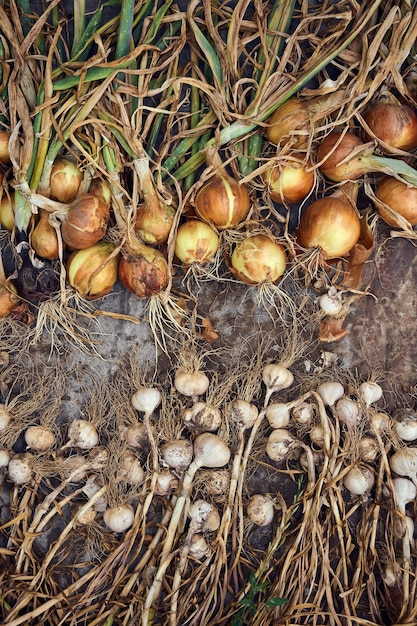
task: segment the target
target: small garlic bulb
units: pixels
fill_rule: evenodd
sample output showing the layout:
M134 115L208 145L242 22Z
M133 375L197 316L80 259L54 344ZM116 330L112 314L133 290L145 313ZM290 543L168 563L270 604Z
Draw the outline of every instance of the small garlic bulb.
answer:
M230 403L229 403L228 407L230 414L230 419L233 423L237 424L240 429L245 430L251 428L254 424L258 416L258 411L257 407L253 404L247 401L240 399L236 399Z
M69 441L60 449L65 449L69 447L75 447L84 450L88 450L98 444L99 436L96 428L91 422L81 419L75 419L70 425L68 431Z
M138 388L131 398L131 402L134 408L139 412L143 412L146 414L152 414L155 410L160 404L162 400L162 396L160 391L156 388L152 387L147 387L143 386Z
M336 381L327 381L320 384L317 388L317 392L321 398L325 406L333 407L339 399L343 398L344 392L344 387L340 382Z
M50 450L54 446L56 439L54 433L50 429L39 426L30 426L25 432L24 436L26 444L28 449L34 450L38 452L44 452Z
M309 437L312 445L321 450L324 446L325 440L325 432L323 427L321 424L317 424L312 427L309 433Z
M363 496L369 492L372 488L374 486L375 480L374 474L371 469L363 465L359 465L351 468L344 477L344 485L353 496Z
M364 436L359 439L357 445L357 449L359 458L364 462L371 463L375 461L379 454L380 450L378 443L375 439L369 436Z
M8 466L10 459L10 454L8 450L4 449L0 449L0 468L4 468Z
M19 485L23 485L27 484L31 481L33 472L32 471L32 465L33 455L29 454L22 454L22 455L11 458L8 464L8 477L14 484Z
M176 371L174 379L174 386L179 393L185 396L195 398L204 394L208 389L210 381L204 372L200 371L189 372L182 369Z
M412 441L417 439L417 414L412 408L402 408L394 411L393 416L393 425L398 437L404 441Z
M367 407L381 399L383 392L381 386L376 383L377 382L368 381L360 384L358 392L358 397L364 402Z
M215 471L208 470L204 477L204 485L206 492L210 495L215 496L219 496L227 494L229 490L230 486L230 471L226 469L221 469L219 470L213 470Z
M10 424L11 418L9 411L7 409L5 404L0 404L0 433L8 428L9 424Z
M313 404L309 402L305 401L291 408L291 417L294 422L299 425L306 425L310 424L313 420L315 416L315 408Z
M262 371L262 378L264 383L267 388L267 399L274 393L281 391L291 386L294 380L294 376L287 368L282 365L274 363L272 363L265 366Z
M203 402L195 402L192 407L184 411L183 418L185 424L196 433L207 432L216 432L220 427L222 423L222 417L219 409Z
M132 526L134 519L134 508L129 504L124 504L119 506L106 509L103 516L104 521L110 530L116 533L120 533L126 531Z
M260 494L254 494L248 501L246 507L246 511L249 518L252 523L258 526L264 527L272 523L274 516L274 506L272 501L268 496Z
M202 561L206 557L207 557L211 554L211 550L209 545L203 534L199 533L195 533L191 539L188 553L190 557L198 561Z
M269 436L266 448L266 453L271 460L279 462L285 460L289 452L293 447L296 441L289 431L285 429L274 429Z
M287 403L270 403L265 411L265 415L268 421L270 426L274 429L279 429L284 428L289 425L290 419L290 412L289 407Z
M318 298L319 305L324 314L330 316L336 316L340 314L343 309L343 303L341 295L334 287L331 287L327 293L322 295Z
M178 439L166 443L161 446L161 455L164 462L173 469L180 472L185 471L189 466L193 459L193 446L192 442L186 439Z
M361 412L359 403L345 396L344 396L336 402L335 409L335 413L339 420L347 426L347 428L355 428L359 424L361 417Z
M155 494L163 496L166 496L173 492L178 486L178 478L174 474L169 468L165 468L160 471L157 476L156 481L155 490Z

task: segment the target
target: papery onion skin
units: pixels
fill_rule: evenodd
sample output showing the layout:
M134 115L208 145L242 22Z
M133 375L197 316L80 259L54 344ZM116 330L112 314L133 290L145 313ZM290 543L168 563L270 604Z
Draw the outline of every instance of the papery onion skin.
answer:
M391 176L385 176L378 184L375 191L376 197L382 202L388 205L394 211L400 215L405 219L413 226L417 225L417 188L410 186L403 182ZM376 209L381 215L384 221L394 227L399 226L384 210L383 214L376 203Z
M245 185L240 183L229 175L223 174L216 174L198 191L195 200L195 211L198 217L219 229L227 229L235 227L245 219L250 209L250 199L248 191Z
M157 198L147 198L147 201L138 206L134 229L136 233L144 243L151 245L158 245L167 241L170 233L175 215L175 209L171 206L165 203L160 202Z
M72 253L69 258L66 265L68 283L73 287L83 296L89 299L94 299L102 297L110 292L116 283L118 276L118 267L119 261L118 256L114 257L103 266L109 257L115 250L115 245L110 242L100 241L92 246L81 250L77 250ZM96 271L101 267L101 271Z
M318 163L321 163L320 169L327 178L335 182L342 182L356 179L372 170L366 162L361 156L357 156L340 165L339 164L352 153L353 150L363 144L362 140L356 135L350 132L333 131L325 137L318 147L317 156Z
M340 197L328 196L315 201L306 208L301 217L297 232L297 242L306 249L319 248L327 259L345 256L358 242L360 235L360 222L357 212L349 202Z
M198 220L188 220L180 225L177 231L175 243L175 254L182 263L189 265L194 263L203 264L211 260L215 255L219 247L219 238L216 232L208 223Z
M168 283L169 279L169 272L168 265L162 253L155 249L145 246L134 253L134 250L122 252L122 256L119 265L119 278L124 287L138 297L143 298L148 298L159 293Z
M110 216L108 207L103 200L98 197L91 194L86 194L79 199L72 207L69 211L61 227L62 238L69 247L76 250L88 248L96 243L104 237Z
M269 117L266 132L267 137L270 142L276 145L280 145L284 142L288 142L294 130L307 132L297 135L292 135L291 142L293 146L299 148L306 145L311 125L310 113L307 104L295 97L291 97L285 102Z
M408 105L401 103L394 98L392 102L388 96L368 108L365 112L363 117L366 123L376 137L391 147L402 150L407 151L411 150L417 147L417 115L414 109Z
M306 198L313 189L315 182L315 174L310 159L304 163L304 155L300 154L294 154L294 160L289 160L284 163L275 165L268 169L263 175L263 180L268 186L269 195L273 201L282 204L288 204L300 202Z
M83 178L83 174L80 170L75 162L67 158L57 158L53 164L51 169L50 188L51 196L60 202L68 203L74 200L78 193Z
M266 235L261 234L248 237L236 245L230 260L230 269L239 280L247 284L254 285L266 282L275 283L281 278L286 269L287 257L284 247Z

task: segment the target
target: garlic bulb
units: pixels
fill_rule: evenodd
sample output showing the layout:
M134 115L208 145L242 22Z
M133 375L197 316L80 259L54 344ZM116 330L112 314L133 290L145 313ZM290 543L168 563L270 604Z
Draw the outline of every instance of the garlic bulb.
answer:
M139 461L132 450L125 450L120 460L120 461L116 478L118 482L123 481L131 485L136 486L142 484L145 478L145 473Z
M127 426L119 426L119 431L121 439L127 443L130 447L141 449L139 450L147 451L149 447L149 439L144 425L141 421Z
M186 470L189 466L193 459L193 446L192 442L186 439L180 439L165 443L161 447L161 455L164 462L173 469L179 472Z
M68 431L69 441L60 449L65 449L69 447L76 447L84 450L88 450L98 444L99 437L97 430L91 422L81 419L75 419L70 425Z
M339 399L343 398L344 392L344 387L340 382L336 381L328 381L320 384L317 388L317 392L320 396L325 406L333 407Z
M361 417L361 412L359 403L346 396L344 396L336 402L335 409L335 413L339 420L343 423L349 428L355 428L359 424Z
M291 386L294 380L294 376L287 368L282 365L274 363L272 363L265 366L262 371L262 378L264 383L267 388L268 396L274 393L278 392Z
M208 389L210 381L204 372L200 371L189 372L182 369L176 371L174 379L174 386L179 393L186 396L195 398L204 394Z
M0 433L8 428L9 424L10 424L11 418L9 411L7 409L5 404L0 404Z
M402 408L394 411L393 416L393 421L394 429L399 437L404 441L412 441L417 439L417 414L412 408Z
M246 507L246 512L251 522L258 526L264 527L272 523L274 516L274 506L272 501L267 495L255 494L248 500Z
M183 415L183 419L186 425L194 431L198 433L203 432L214 432L218 430L222 422L222 417L219 409L203 402L195 402L193 406L185 411Z
M417 448L405 447L393 453L389 459L389 463L392 470L394 472L399 476L410 478L417 487Z
M266 449L266 453L271 460L279 462L285 460L290 450L293 448L296 441L289 431L285 429L274 429L271 433L268 439Z
M364 402L367 407L381 399L383 392L382 388L376 383L371 381L367 381L360 384L358 392L358 397Z
M211 552L210 546L204 536L200 533L195 533L192 537L190 542L189 549L188 553L190 557L198 561L200 561L209 556Z
M258 416L258 410L255 405L247 401L240 399L236 399L228 405L228 407L230 414L230 420L239 427L239 429L245 430L251 428L254 424Z
M305 401L299 404L298 404L291 409L291 417L294 422L299 425L306 425L310 424L313 420L315 416L315 408L313 404L309 402Z
M336 316L340 314L343 309L343 302L340 294L335 288L331 287L328 292L322 295L318 298L319 305L324 314L330 316Z
M201 532L208 533L216 531L220 525L220 515L217 509L213 504L202 499L198 499L189 505L188 515L191 519L192 528L197 532Z
M162 396L160 391L154 387L147 387L143 386L138 388L136 392L133 395L131 399L132 406L139 412L143 412L146 414L152 414L155 410L160 404L162 400Z
M173 492L177 487L179 482L177 477L174 474L169 468L165 468L160 471L157 475L155 488L154 491L156 495L166 496Z
M32 465L33 455L29 454L22 454L22 455L11 458L8 464L8 477L14 484L19 485L23 485L27 484L31 481L33 472L32 469Z
M229 470L225 469L219 469L215 470L208 470L204 477L204 481L205 491L210 495L215 496L219 496L227 494L229 490L230 486L231 475Z
M4 449L0 449L0 468L4 468L8 466L10 459L10 454L8 450Z
M105 523L109 529L116 533L120 533L126 531L132 526L134 519L134 512L133 507L129 504L124 504L119 506L107 509L104 513L103 518Z
M54 433L50 429L39 426L30 426L25 432L24 437L28 448L34 450L38 452L44 452L50 450L54 446L56 439Z
M380 451L378 443L374 438L368 436L364 436L359 439L357 446L358 455L361 460L367 463L371 463L375 461Z
M288 403L270 403L265 411L265 415L268 421L270 426L274 429L279 429L284 428L289 425L290 419L290 411Z
M374 474L371 469L364 465L359 465L351 468L344 477L344 485L353 496L362 496L368 493L372 488L374 486L375 480Z
M321 424L317 424L312 427L309 433L309 437L312 445L321 450L324 446L325 440L325 432L323 427Z

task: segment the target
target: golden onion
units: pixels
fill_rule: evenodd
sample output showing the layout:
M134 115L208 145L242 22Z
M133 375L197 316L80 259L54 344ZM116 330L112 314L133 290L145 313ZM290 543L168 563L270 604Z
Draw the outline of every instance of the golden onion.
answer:
M215 256L219 246L219 237L212 227L208 223L193 219L187 221L180 225L177 231L175 243L175 254L179 260L185 264L189 264L198 263L202 264L207 262Z
M286 253L282 245L273 240L270 236L261 234L246 237L242 242L240 242L236 245L230 259L230 268L234 275L243 282L254 285L266 282L274 283L279 280L285 271L287 259Z
M372 131L373 135L391 147L407 151L411 150L417 147L417 114L415 110L407 104L403 104L396 98L391 93L387 92L381 96L375 104L371 104L365 112L363 117L366 123Z
M263 175L263 180L268 186L269 195L273 201L282 204L288 203L288 204L300 202L306 198L313 189L315 181L315 172L309 159L304 162L304 155L298 153L293 155L294 159L288 159L282 165L281 163L274 165L266 170Z
M55 229L49 222L49 214L46 210L39 209L39 219L31 235L31 244L33 249L38 256L45 259L54 260L59 258L59 247L57 234Z
M119 260L117 255L108 260L115 249L115 245L110 242L101 241L88 248L74 251L69 258L66 266L68 283L73 287L83 296L90 299L100 298L111 291L118 278L118 268Z
M417 225L417 188L410 186L403 182L391 176L385 176L378 184L375 191L376 197L409 222L413 226ZM394 227L398 225L387 212L376 205L377 210L388 224Z
M69 247L73 249L82 249L87 248L96 243L104 237L109 219L109 208L102 199L91 194L85 194L78 199L73 205L69 211L61 227L62 238Z
M68 203L74 200L78 193L83 178L83 174L75 163L71 160L67 158L57 158L52 166L50 181L50 190L51 196L60 202Z

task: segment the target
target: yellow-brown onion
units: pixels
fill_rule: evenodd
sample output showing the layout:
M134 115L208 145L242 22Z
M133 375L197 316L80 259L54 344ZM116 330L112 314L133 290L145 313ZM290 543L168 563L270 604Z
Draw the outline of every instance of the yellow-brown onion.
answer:
M358 213L342 192L336 191L333 195L316 200L305 209L301 216L296 235L298 243L303 247L308 249L319 248L327 260L347 255L358 241L360 234L360 223Z
M105 181L97 178L93 180L91 184L89 189L89 193L98 197L105 202L106 205L110 207L111 203L111 189L109 184Z
M135 231L144 242L150 245L158 245L167 241L170 233L173 221L175 215L175 211L173 207L163 202L156 197L151 196L147 196L144 202L138 206L134 227Z
M202 264L207 262L215 256L219 246L219 237L213 228L208 223L193 219L187 221L180 225L177 231L175 243L175 254L180 261L187 265L195 263Z
M54 227L49 222L49 214L46 210L39 209L39 219L31 235L31 244L33 249L39 257L51 260L59 259L59 247L57 233Z
M0 163L6 165L10 164L11 160L10 159L9 147L10 133L4 130L0 130Z
M376 197L409 222L413 226L417 225L417 188L410 186L403 182L391 176L385 176L378 184L375 191ZM387 212L382 210L376 205L378 212L380 212L385 222L394 227L398 225Z
M315 179L315 174L309 159L304 162L304 155L300 154L294 154L294 159L288 160L285 163L274 165L266 170L263 175L264 182L268 185L269 195L273 201L282 204L288 203L288 204L300 202L306 198L314 187Z
M15 203L14 192L6 193L4 190L0 203L0 222L7 230L12 231L14 227L15 223L14 211Z
M112 259L108 260L110 256L115 250L115 246L112 242L101 241L86 249L74 251L69 258L66 266L68 283L73 287L83 296L89 299L99 298L109 293L112 289L118 278L118 267L119 261L118 256L114 256Z
M230 263L230 268L233 273L240 281L253 285L268 282L274 283L279 280L285 271L287 259L286 252L282 245L278 243L268 236L263 234L258 234L246 238L237 244L231 256Z
M375 104L371 104L365 112L363 117L366 123L376 137L391 147L407 151L411 150L417 147L417 114L415 110L407 104L403 104L390 93L388 92L381 96Z
M96 243L104 237L109 219L109 208L102 199L91 194L86 194L78 199L73 205L69 211L61 227L62 238L69 247L73 249L82 249L87 248Z
M323 139L318 148L317 154L317 158L320 163L323 159L320 169L327 178L336 182L342 182L348 180L354 180L371 171L368 166L366 158L359 156L353 158L340 165L341 161L348 157L357 148L363 144L362 140L356 135L351 132L347 132L344 134L340 131L333 131Z
M144 244L137 238L133 239L131 238L128 247L122 253L119 265L119 278L124 287L132 293L141 298L147 298L157 294L168 284L169 278L169 270L167 262L163 254L158 250Z
M17 288L9 281L11 280L7 280L3 282L0 281L0 318L6 317L12 313L20 304L20 299L17 293Z
M75 162L67 158L59 158L54 161L51 169L50 188L51 196L60 202L68 203L74 200L78 193L83 178L83 174Z
M208 153L207 160L208 163L217 171L197 193L195 200L195 212L200 219L211 224L218 229L226 229L235 227L245 219L250 209L250 197L247 187L227 173L217 153Z

